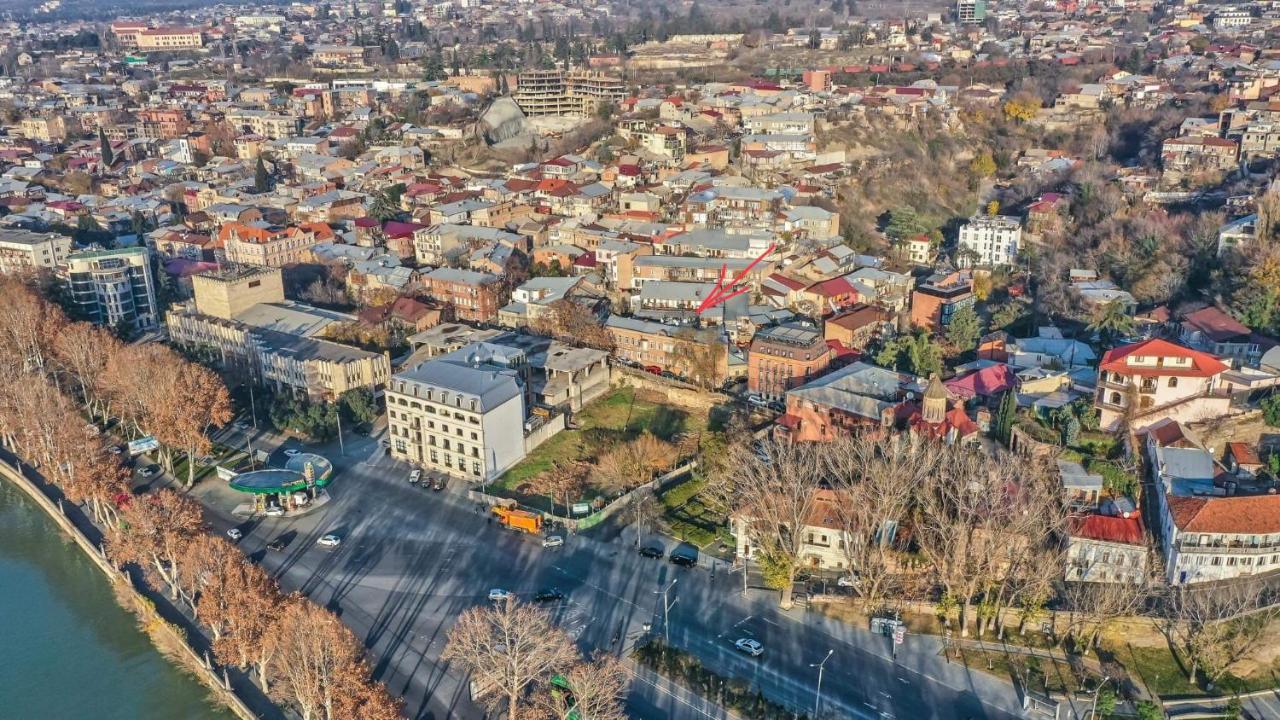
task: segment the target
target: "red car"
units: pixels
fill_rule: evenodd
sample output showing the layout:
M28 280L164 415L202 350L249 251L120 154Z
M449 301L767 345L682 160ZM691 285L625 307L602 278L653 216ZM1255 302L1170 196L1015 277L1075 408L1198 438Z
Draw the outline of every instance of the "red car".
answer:
M645 366L644 370L649 373L659 375L663 372L661 366L651 365L649 366Z

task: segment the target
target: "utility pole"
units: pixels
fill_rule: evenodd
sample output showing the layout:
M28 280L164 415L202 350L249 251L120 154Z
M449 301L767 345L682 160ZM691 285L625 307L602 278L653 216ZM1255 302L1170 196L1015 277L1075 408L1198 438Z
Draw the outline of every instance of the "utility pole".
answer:
M342 435L341 416L341 408L340 404L336 404L335 413L337 428L337 435L340 447L340 455L345 456L345 449Z
M669 645L669 609L678 601L678 597L675 601L668 602L668 594L678 581L676 577L667 587L660 591L652 591L656 594L661 594L663 602L663 620L664 644Z
M823 673L825 663L834 653L834 649L829 649L828 653L820 663L810 663L808 667L818 667L818 675L815 699L814 714L815 720L821 717L820 714L821 692Z

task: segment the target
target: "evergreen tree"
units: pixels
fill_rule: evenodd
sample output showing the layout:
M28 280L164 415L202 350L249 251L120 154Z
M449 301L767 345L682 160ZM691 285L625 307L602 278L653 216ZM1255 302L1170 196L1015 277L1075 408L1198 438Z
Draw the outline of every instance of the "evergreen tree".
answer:
M101 127L99 129L99 136L101 160L102 167L104 170L109 167L114 163L114 157L110 142L105 134L105 130Z
M256 193L267 193L270 189L270 178L264 163L263 158L259 155L255 167L254 188Z
M961 353L967 352L974 349L983 332L981 321L973 307L965 306L956 311L952 316L946 332L947 340Z
M1003 393L992 428L993 436L999 441L1007 445L1010 440L1012 429L1016 420L1016 412L1017 408L1016 395L1013 390L1008 390Z

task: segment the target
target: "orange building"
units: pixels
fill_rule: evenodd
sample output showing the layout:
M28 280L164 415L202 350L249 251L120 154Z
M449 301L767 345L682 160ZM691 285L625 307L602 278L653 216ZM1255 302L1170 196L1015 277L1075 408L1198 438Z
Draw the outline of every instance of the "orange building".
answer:
M912 294L911 321L913 326L933 332L939 331L949 324L952 314L963 306L973 305L972 280L966 272L937 273L920 284Z
M801 385L825 372L830 364L830 352L821 331L809 325L797 323L787 323L761 329L753 337L748 356L748 389L768 399L780 399L786 391Z

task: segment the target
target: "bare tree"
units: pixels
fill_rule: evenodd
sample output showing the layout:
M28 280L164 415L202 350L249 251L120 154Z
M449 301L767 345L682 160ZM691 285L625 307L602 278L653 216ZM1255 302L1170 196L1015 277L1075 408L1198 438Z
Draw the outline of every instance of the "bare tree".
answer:
M339 676L361 656L361 646L352 633L336 616L297 594L288 597L278 611L278 623L267 640L276 646L276 657L270 668L275 678L275 696L287 702L297 709L303 720L337 720Z
M569 669L578 657L569 636L554 625L549 614L543 610L509 599L492 607L472 608L463 613L449 633L448 643L442 656L445 660L462 665L470 674L478 695L484 698L493 712L505 711L509 720L517 720L530 687L558 672Z
M803 552L806 542L806 528L814 525L816 512L825 502L832 500L830 491L820 491L819 484L825 468L825 460L816 445L770 440L761 443L756 451L749 446L737 445L731 450L733 471L724 474L726 484L720 490L726 493L738 523L740 533L746 533L754 547L750 555L761 563L768 582L781 591L780 607L791 608L794 581L803 561Z
M1232 664L1252 653L1263 640L1267 627L1280 613L1280 606L1268 604L1266 589L1261 583L1253 581L1229 581L1209 587L1182 587L1172 590L1169 597L1171 616L1167 629L1170 639L1190 661L1188 678L1194 682L1198 671L1211 682L1215 681L1228 671Z
M565 683L571 691L572 696L555 692L547 693L549 708L556 718L576 717L582 720L625 720L628 716L623 703L630 680L629 673L616 656L604 654L589 662L577 663L562 674Z
M600 486L617 493L625 492L653 479L654 473L669 468L675 460L672 445L646 431L634 439L616 445L598 459L595 469L595 476Z
M825 456L832 487L836 494L835 513L842 535L842 547L849 570L857 573L856 590L865 603L874 603L886 589L886 585L897 568L903 544L898 532L899 524L908 521L916 492L931 478L939 461L940 446L915 435L882 436L864 434L839 438L828 446Z
M1146 577L1134 582L1066 582L1059 593L1071 611L1067 633L1075 637L1078 645L1086 649L1094 647L1110 622L1139 613L1151 595L1151 585Z

